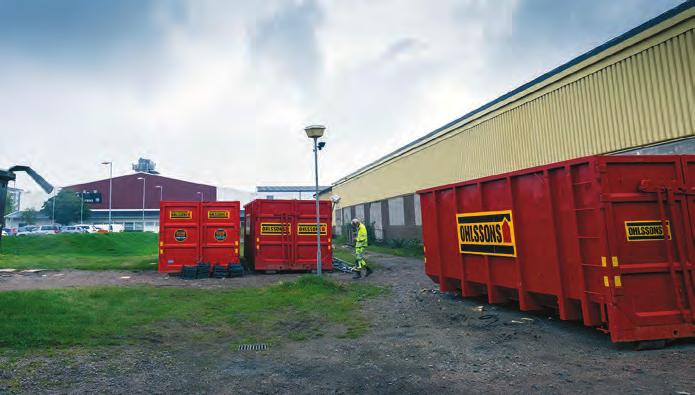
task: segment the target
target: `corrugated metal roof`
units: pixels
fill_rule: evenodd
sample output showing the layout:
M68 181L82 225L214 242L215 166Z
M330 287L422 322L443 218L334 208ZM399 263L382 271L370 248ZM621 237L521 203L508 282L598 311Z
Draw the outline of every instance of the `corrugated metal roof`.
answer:
M355 176L360 174L385 160L414 148L427 141L438 134L458 124L483 112L501 102L521 93L526 90L549 79L554 76L604 51L621 43L658 24L692 8L695 7L695 0L688 0L678 6L673 8L617 37L610 40L605 43L538 77L527 83L468 113L401 147L364 166L333 183L333 185L337 185Z

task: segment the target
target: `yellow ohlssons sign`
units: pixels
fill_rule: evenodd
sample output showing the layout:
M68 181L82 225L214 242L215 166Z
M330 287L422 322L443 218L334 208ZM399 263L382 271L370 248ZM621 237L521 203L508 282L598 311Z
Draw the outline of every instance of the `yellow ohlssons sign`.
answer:
M625 221L626 238L628 242L658 240L664 240L664 229L660 220L646 220L642 221ZM671 240L671 230L669 221L665 221L668 239Z
M208 213L208 219L229 219L230 217L230 211L228 210L209 210Z
M298 223L297 228L297 235L317 235L317 228L316 223ZM327 223L320 223L320 229L321 235L327 235Z
M265 235L277 235L290 234L291 230L289 223L260 223L260 234Z
M500 256L516 257L516 251L515 238L512 213L510 209L505 211L497 211L466 213L457 214L456 219L458 235L459 249L460 253L465 254L470 254Z
M191 219L192 217L192 211L190 210L171 210L169 213L169 218L172 219Z

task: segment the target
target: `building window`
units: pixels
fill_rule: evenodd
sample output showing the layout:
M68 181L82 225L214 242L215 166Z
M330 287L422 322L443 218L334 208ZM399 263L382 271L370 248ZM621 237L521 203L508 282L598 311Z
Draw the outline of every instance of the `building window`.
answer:
M396 198L388 199L389 219L389 225L394 226L402 226L405 224L404 211L404 203L402 197L398 197Z
M415 193L414 198L414 211L415 225L421 226L422 224L421 210L420 199L420 195Z
M343 214L343 223L345 224L349 224L351 223L350 212L351 211L349 207L347 208L343 208L342 212Z
M362 222L366 221L365 220L365 218L364 205L362 204L355 206L355 217L361 221Z
M382 205L380 201L372 202L369 207L370 221L374 228L375 237L379 240L383 240L383 226L382 213L381 209Z

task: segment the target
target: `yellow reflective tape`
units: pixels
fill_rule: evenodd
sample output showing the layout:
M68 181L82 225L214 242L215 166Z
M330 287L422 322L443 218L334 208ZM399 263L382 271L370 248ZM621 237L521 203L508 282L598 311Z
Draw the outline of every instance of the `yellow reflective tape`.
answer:
M260 242L260 238L257 237L256 240L257 243Z
M163 244L163 241L160 241L159 243L160 247L163 246L164 242Z
M424 262L425 264L427 260L425 256L424 258Z
M235 248L234 251L235 254L238 254L238 249Z
M608 276L603 276L604 285L605 287L609 287L610 285L609 281Z
M617 274L614 278L615 287L621 287L622 285L621 281L621 277L618 275Z
M239 245L239 241L235 241L235 246L238 246Z
M331 250L331 246L329 243L328 248L328 250Z
M607 267L607 258L605 256L601 256L601 263L602 267Z
M617 256L613 256L612 259L612 266L614 267L618 267L619 265L618 261L618 257Z
M427 253L426 252L426 246L423 245L423 252Z
M159 251L160 256L162 253L163 255L163 251L161 248Z
M257 251L258 250L260 249L260 245L255 246L257 247Z

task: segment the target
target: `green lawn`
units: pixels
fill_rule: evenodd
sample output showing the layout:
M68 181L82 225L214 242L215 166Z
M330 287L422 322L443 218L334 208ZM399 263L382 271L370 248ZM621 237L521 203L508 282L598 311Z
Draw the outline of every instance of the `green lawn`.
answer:
M390 245L387 243L371 243L366 249L367 253L371 252L406 257L424 257L424 251L421 245L415 245L411 243L401 243L402 245L398 246ZM345 255L347 250L341 247L348 242L344 237L334 237L334 254L339 258L351 262L355 259L353 255L350 259L346 259L348 255Z
M358 310L360 300L374 297L384 292L383 288L361 283L342 284L315 276L305 276L293 282L279 283L270 287L228 290L140 287L103 287L0 292L0 350L23 350L70 346L98 346L138 342L144 339L160 339L165 342L225 339L233 345L239 342L281 342L285 340L302 340L327 334L327 328L335 328L331 334L338 337L358 337L368 329L368 323Z
M26 269L30 268L59 269L68 268L90 270L155 270L158 257L158 234L135 232L130 233L63 234L38 236L3 237L0 247L0 268L7 268Z

